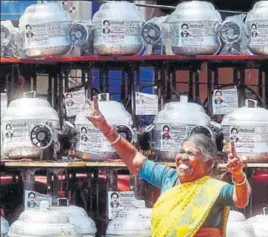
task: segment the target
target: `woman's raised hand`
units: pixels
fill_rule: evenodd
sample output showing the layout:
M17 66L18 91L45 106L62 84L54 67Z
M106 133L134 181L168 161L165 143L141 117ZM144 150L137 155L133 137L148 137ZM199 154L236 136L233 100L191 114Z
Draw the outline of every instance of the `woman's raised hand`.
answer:
M237 154L235 149L235 145L233 141L231 141L230 146L231 144L230 154L229 152L228 159L228 164L227 162L228 171L234 176L241 175L243 173L243 169L245 165L243 161Z
M108 125L104 117L100 111L99 108L97 98L95 95L93 98L93 101L89 101L88 99L88 102L91 108L89 111L88 115L86 116L92 123L95 127L102 131L106 129Z

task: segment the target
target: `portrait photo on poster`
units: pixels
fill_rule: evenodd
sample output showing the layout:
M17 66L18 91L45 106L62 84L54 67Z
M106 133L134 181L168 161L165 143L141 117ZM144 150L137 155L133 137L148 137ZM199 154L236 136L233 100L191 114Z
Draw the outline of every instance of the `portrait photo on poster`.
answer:
M108 201L109 205L108 209L109 215L109 219L114 219L116 217L120 210L124 209L123 208L120 202L120 196L119 192L115 191L110 191L112 192L108 192Z
M127 210L137 208L144 208L145 206L145 202L140 200L136 200L134 191L119 191L113 190L115 191L108 191L107 196L108 194L108 218L110 219L114 219L118 214L124 210Z
M240 146L241 141L239 135L239 128L237 127L230 127L230 140L233 141L234 141L235 145L236 146Z
M135 92L135 114L138 115L156 115L158 112L158 106L159 108L158 101L158 96L156 95L152 95L147 93Z
M213 95L212 101L213 115L217 115L219 114L224 115L229 113L238 108L238 96L237 89L235 86L234 88L226 89L220 89L222 90L216 89L214 90Z
M184 23L183 23L181 27L181 37L186 38L190 35L189 31L189 27L188 24Z
M257 30L258 32L257 26L254 22L251 26L251 36L254 38L258 37L258 33Z
M88 137L84 134L82 134L81 137L81 141L86 142L88 139Z
M111 33L110 25L110 21L108 20L103 20L103 25L102 23L103 27L102 32L103 34L107 34Z
M82 127L81 129L81 133L82 133L86 134L87 132L87 128L86 127Z
M224 102L222 97L223 97L222 91L218 90L217 89L214 93L214 104L222 104Z
M72 106L74 103L72 99L72 94L71 93L67 93L65 96L65 102L66 106Z
M162 129L162 140L170 140L171 139L170 130L170 126L166 125L164 125Z
M26 37L28 38L32 38L33 36L32 30L32 26L28 24L25 26L26 30Z
M36 196L35 192L29 192L28 195L27 208L35 208L37 206L36 202L35 198L36 200Z
M12 125L8 123L7 125L6 123L5 130L5 139L12 139L13 135L13 132Z
M40 202L43 201L48 201L51 205L52 199L52 197L50 195L42 194L32 190L25 190L25 198L24 205L26 210L29 209L38 209L40 206Z
M77 114L81 112L86 105L85 104L86 100L85 93L85 88L80 88L79 90L68 92L64 94L64 103L67 116L68 117L76 116Z
M119 208L121 206L120 203L120 197L118 193L119 192L114 192L110 194L111 201L110 202L110 207L113 208Z

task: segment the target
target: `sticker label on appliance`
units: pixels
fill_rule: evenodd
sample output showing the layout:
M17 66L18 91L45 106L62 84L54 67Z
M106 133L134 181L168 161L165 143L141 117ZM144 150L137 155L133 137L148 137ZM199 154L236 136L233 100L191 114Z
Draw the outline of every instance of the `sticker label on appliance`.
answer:
M125 35L125 21L121 20L115 21L117 20L112 20L104 19L102 22L102 32L103 40L107 43L115 43L117 44L124 43Z
M214 90L213 95L212 103L213 113L215 115L219 115L219 114L223 115L229 113L238 108L238 96L236 87L231 89L219 90Z
M3 118L6 114L7 108L7 104L8 100L7 97L7 93L1 93L1 118Z
M237 152L244 153L259 153L268 152L268 126L257 127L249 126L223 126L223 130L224 134L230 141L234 141Z
M62 46L66 46L70 45L70 40L68 36L68 31L70 26L70 22L68 21L64 21L66 22L43 22L25 25L24 33L25 43L26 48L52 47Z
M268 21L259 21L257 22L248 22L248 24L247 24L250 34L250 38L251 40L250 45L253 46L260 47L267 46L268 44Z
M127 36L139 36L140 32L140 22L136 21L113 20L110 19L103 19L101 23L101 35L105 43L112 44L120 44L125 43L125 40ZM95 35L98 35L98 31L97 34Z
M33 191L29 190L25 190L25 197L24 202L25 210L32 209L39 209L41 200L42 201L49 201L50 204L52 201L52 197L50 195L46 195Z
M175 151L179 150L179 147L182 141L186 138L190 131L190 127L188 128L187 126L183 125L167 125L167 124L162 126L160 141L160 150L163 151Z
M33 127L39 124L46 124L50 123L48 121L32 120L15 120L3 124L4 128L3 129L3 138L5 147L14 147L29 146L33 146L30 139L30 134Z
M182 22L179 24L173 24L172 28L174 31L173 33L174 37L178 39L178 46L181 47L198 47L210 45L215 45L217 42L217 34L215 28L218 23L214 21L184 21L186 22Z
M82 152L97 154L103 152L114 152L114 148L111 145L106 139L100 131L96 128L89 126L80 126L80 146L79 150Z
M108 218L110 219L114 219L118 214L120 217L120 211L138 208L145 208L145 202L140 200L136 200L134 191L119 192L117 191L109 191L108 194Z
M16 146L21 146L26 145L24 146L30 145L31 147L31 143L29 137L29 130L28 123L27 121L23 121L20 120L16 121L11 121L5 124L4 125L4 132L3 134L4 144L9 147Z
M135 95L136 111L136 115L156 115L158 112L158 96L144 93L136 92Z
M88 152L92 153L97 152L95 153L101 152L103 140L103 136L99 130L95 128L86 126L80 128L80 151L83 152Z
M64 99L66 111L67 117L70 117L75 116L80 112L82 111L85 104L86 99L85 94L85 90L84 88L77 91L66 93L64 95Z

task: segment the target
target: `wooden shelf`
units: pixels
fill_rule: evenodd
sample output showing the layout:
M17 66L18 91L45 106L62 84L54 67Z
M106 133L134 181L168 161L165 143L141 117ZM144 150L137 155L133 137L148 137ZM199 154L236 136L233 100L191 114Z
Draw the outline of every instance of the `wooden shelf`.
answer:
M23 168L70 168L89 167L104 168L113 167L118 168L122 167L126 167L126 165L121 161L115 161L107 162L109 161L101 162L84 161L74 162L58 162L36 161L32 161L28 162L22 161L24 162L18 161L1 161L1 165L6 167ZM268 168L268 163L250 163L245 167L250 168ZM160 163L171 167L175 167L175 163L167 162L158 162ZM220 164L219 163L218 168L226 168L226 164Z
M126 165L121 161L116 161L106 162L108 161L102 162L87 162L83 161L75 162L55 162L35 161L31 161L27 162L23 161L24 162L18 161L3 161L2 160L1 165L6 167L21 168L69 168L90 167L95 167L99 168L104 167L126 167ZM175 163L160 163L170 166L174 166L175 168Z
M26 161L20 162L22 161L4 161L3 160L2 165L6 167L21 168L73 168L86 167L86 162L64 162L53 162L35 161L29 161L31 162Z
M248 163L246 166L246 168L268 168L268 163ZM218 168L226 168L226 164L220 164L219 163Z

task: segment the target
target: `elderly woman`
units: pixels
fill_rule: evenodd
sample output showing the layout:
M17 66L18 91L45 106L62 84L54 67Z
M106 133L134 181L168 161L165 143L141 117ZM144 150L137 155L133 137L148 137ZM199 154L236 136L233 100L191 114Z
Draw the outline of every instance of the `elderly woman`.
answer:
M119 135L112 127L108 125L105 119L99 110L96 98L94 98L88 118L104 135L113 146L129 169L132 173L137 174L145 180L161 189L161 195L155 204L153 209L152 220L152 237L221 237L225 236L225 229L228 216L229 207L234 206L241 208L245 207L248 203L250 190L246 176L243 171L243 165L241 160L237 155L233 146L229 155L228 168L233 178L234 186L210 177L213 164L213 158L216 154L216 150L215 145L211 139L203 135L193 135L184 140L175 159L176 165L176 169L171 168L161 164L156 163L147 159L132 145Z

